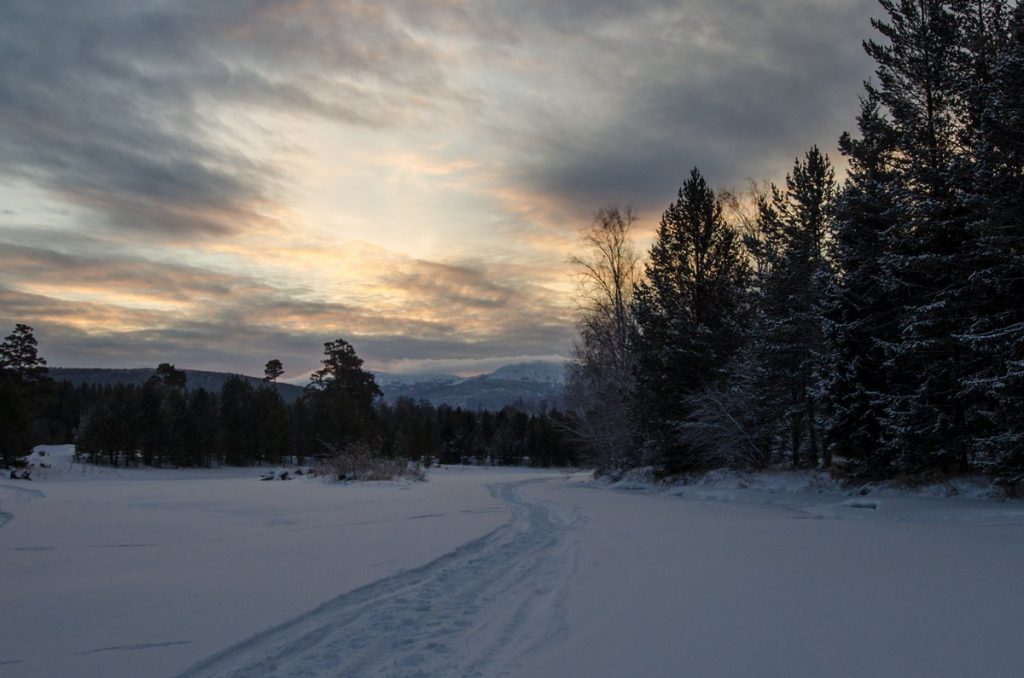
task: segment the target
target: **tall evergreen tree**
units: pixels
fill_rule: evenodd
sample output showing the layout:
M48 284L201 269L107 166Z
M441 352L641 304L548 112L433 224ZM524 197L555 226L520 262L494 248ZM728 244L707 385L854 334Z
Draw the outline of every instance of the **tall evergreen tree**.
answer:
M645 277L635 292L638 412L641 423L667 471L683 470L707 463L693 447L681 442L677 426L690 414L687 398L719 376L719 371L741 343L746 309L745 294L750 272L736 233L723 220L721 203L696 167L680 188L677 199L663 214L645 271Z
M33 328L25 324L18 323L11 334L5 337L0 347L0 369L10 370L15 373L22 382L27 383L46 381L49 377L49 372L46 366L46 360L38 355L38 343L34 335Z
M374 417L373 402L382 394L372 374L362 369L363 362L349 342L339 339L324 343L323 367L312 374L305 396L310 403L310 412L318 433L319 442L324 445L337 447L366 438L371 432Z
M887 347L896 343L899 332L897 306L890 297L883 262L884 240L889 221L894 218L894 197L892 193L893 142L891 126L881 116L877 100L870 93L862 99L858 124L859 138L844 132L839 147L849 162L848 179L836 202L835 234L830 246L831 256L838 273L827 289L824 309L826 357L822 388L826 449L856 464L859 472L882 476L889 470L893 450L886 444L884 432L886 394L890 391Z
M1024 483L1024 128L1024 8L1019 4L1002 16L991 8L987 40L998 47L991 63L990 78L974 84L982 101L978 135L974 147L974 188L968 198L972 211L974 236L977 243L975 269L968 281L970 297L975 307L973 320L962 338L976 356L975 369L964 378L964 390L982 397L984 405L979 415L985 420L972 430L981 463L1017 483ZM996 21L1006 15L1006 25Z
M32 425L35 419L44 413L47 403L54 393L54 386L46 366L46 360L38 355L38 345L31 326L19 323L0 345L0 462L5 466L12 464L29 452L33 444Z
M773 394L765 399L783 419L792 465L799 466L805 451L809 464L829 463L828 451L822 449L819 426L817 381L824 352L821 318L824 292L833 275L824 250L832 229L832 211L836 188L833 170L828 158L813 146L787 176L785 191L773 186L771 204L763 204L764 242L769 252L770 265L760 284L759 317L755 349L760 365L760 389Z
M887 41L866 43L867 52L875 59L879 88L868 87L868 94L877 100L891 128L893 169L889 182L895 199L883 245L883 260L891 302L899 309L899 338L889 346L890 380L885 406L886 440L900 468L911 470L934 466L967 469L972 455L966 417L971 404L960 385L969 368L969 355L958 338L970 323L972 301L966 287L971 273L968 254L974 249L967 210L963 202L962 141L969 132L970 120L964 117L962 78L958 75L962 52L962 27L948 2L937 0L880 0L889 17L872 23Z
M241 465L252 463L255 449L259 443L257 436L257 428L260 423L254 415L254 405L255 395L253 387L239 377L235 376L227 380L221 388L219 400L219 423L217 436L218 448L224 463L231 465Z

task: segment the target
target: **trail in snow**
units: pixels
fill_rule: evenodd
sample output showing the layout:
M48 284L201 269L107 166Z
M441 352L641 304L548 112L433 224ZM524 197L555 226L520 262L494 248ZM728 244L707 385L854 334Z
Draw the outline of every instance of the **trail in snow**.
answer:
M0 485L0 500L4 500L1 504L12 501L18 502L46 497L44 493L38 490L24 487L6 484ZM0 511L0 528L15 517L8 512Z
M185 672L183 678L222 676L250 678L261 676L466 676L499 675L536 647L564 637L567 629L563 598L576 557L573 529L579 517L558 515L547 506L525 500L520 490L529 481L492 486L491 493L509 504L513 516L508 524L422 567L394 575L337 598L309 612L220 652Z

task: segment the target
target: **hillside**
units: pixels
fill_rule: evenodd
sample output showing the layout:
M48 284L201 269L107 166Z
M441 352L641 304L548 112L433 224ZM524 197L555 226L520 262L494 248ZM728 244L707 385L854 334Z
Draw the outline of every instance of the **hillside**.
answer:
M490 373L466 378L448 374L406 375L378 372L374 376L384 395L385 402L392 403L403 397L419 401L424 400L435 405L445 404L470 410L498 410L510 405L522 405L528 409L561 404L564 386L564 364L538 361L504 366ZM141 385L154 373L152 368L113 369L109 368L67 368L55 367L50 369L51 377L58 381L68 381L74 384L106 385L119 383ZM263 385L262 378L219 372L185 369L188 388L218 392L229 378L238 376L255 387ZM286 402L294 402L303 394L303 388L292 384L278 383L274 386Z
M57 381L68 381L76 385L86 384L95 385L128 384L141 385L154 374L154 368L136 368L122 369L100 368L71 368L53 367L49 370L51 378ZM186 388L219 392L227 380L236 375L254 387L265 385L261 378L244 375L209 371L184 369L187 379ZM273 385L286 402L295 402L304 392L301 387L284 383L278 383Z
M393 402L402 397L416 400L425 400L435 405L445 404L471 410L499 410L505 406L519 404L529 408L561 404L564 387L564 364L537 361L504 366L491 373L465 378L444 374L421 375L417 376L380 373L375 375L387 402Z

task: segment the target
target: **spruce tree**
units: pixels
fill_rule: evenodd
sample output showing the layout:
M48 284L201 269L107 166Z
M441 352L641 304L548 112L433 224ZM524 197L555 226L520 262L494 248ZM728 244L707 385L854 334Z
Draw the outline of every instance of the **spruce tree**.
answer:
M833 170L829 159L813 146L787 176L785 191L773 186L771 204L763 204L764 242L769 254L769 266L761 281L756 346L760 374L760 390L767 392L762 398L780 416L785 428L779 433L786 439L792 465L799 466L805 454L810 465L829 461L827 450L823 450L820 435L817 380L822 364L824 349L821 321L824 291L832 278L831 267L825 255L826 244L832 230L832 211L836 188Z
M972 210L972 226L977 246L973 272L969 279L969 295L975 307L973 320L962 337L975 356L974 371L964 377L962 389L983 399L977 424L971 431L980 463L1016 485L1024 482L1024 165L1024 7L1018 4L1009 15L1001 34L995 10L990 10L989 44L997 45L988 80L974 83L982 102L978 133L974 146L973 189L967 198Z
M915 470L934 467L967 469L972 455L966 420L972 403L960 386L969 371L970 359L959 337L970 323L972 311L967 285L971 272L969 253L974 249L968 211L962 200L964 179L961 142L970 124L964 116L962 79L958 74L961 56L961 26L949 3L936 0L880 0L889 17L872 22L886 42L867 41L866 48L877 64L878 88L868 87L891 127L893 168L889 181L893 203L882 249L890 300L899 314L899 337L888 347L889 383L885 401L885 438L900 469Z
M681 441L676 428L690 414L687 398L720 376L720 371L742 342L746 308L745 294L750 272L736 233L723 220L721 203L696 167L679 190L677 200L664 212L645 269L645 279L637 287L635 295L638 412L641 425L666 471L678 471L706 464L695 449Z
M887 347L896 341L899 332L897 306L890 297L883 260L884 239L894 208L892 189L893 146L891 125L881 116L877 99L869 93L862 100L858 124L859 138L846 133L840 138L840 149L849 161L848 179L836 202L835 233L830 245L831 257L839 273L828 286L824 306L825 368L822 381L826 450L854 463L858 472L883 476L889 469L893 452L885 437L885 401L890 389Z

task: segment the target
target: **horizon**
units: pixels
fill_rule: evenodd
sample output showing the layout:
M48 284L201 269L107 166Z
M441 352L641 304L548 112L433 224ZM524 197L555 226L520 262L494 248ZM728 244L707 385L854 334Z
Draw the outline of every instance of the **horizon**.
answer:
M552 358L510 362L498 364L493 369L465 374L453 372L436 371L404 372L385 371L368 369L374 376L383 375L402 377L456 377L460 379L468 379L492 374L504 368L534 365L564 365L566 361ZM48 365L47 369L69 370L154 371L156 366L144 366L108 367L68 365ZM264 379L255 374L225 370L213 370L202 368L183 367L176 364L171 365L184 373L197 372L234 375L254 379ZM309 372L292 377L278 378L274 383L298 386L303 386L309 382Z

